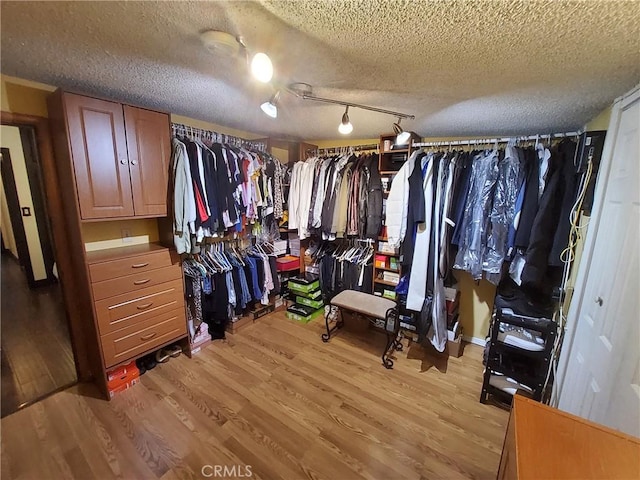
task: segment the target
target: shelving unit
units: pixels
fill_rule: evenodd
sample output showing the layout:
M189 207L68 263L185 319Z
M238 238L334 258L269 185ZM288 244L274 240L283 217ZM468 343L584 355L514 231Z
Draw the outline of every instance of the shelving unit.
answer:
M492 375L499 374L512 379L531 390L530 395L533 400L539 401L543 400L545 382L550 363L557 331L557 323L549 318L534 318L518 314L511 309L497 307L492 322L488 357L480 399L480 403L485 403L491 394L508 403L512 402L512 395L491 384ZM501 323L512 326L523 328L540 333L544 341L543 350L536 351L505 343L498 338Z
M373 276L373 293L376 294L376 292L384 296L384 290L394 292L393 300L395 300L395 288L398 282L389 281L381 277L387 272L397 274L398 281L401 275L400 255L396 253L388 252L377 250L374 255ZM384 266L379 266L380 258L384 258ZM379 237L379 241L386 241L386 237ZM396 268L392 268L392 263L395 263ZM386 298L392 298L388 293ZM395 262L391 260L395 258Z
M407 145L400 148L393 148L394 144L395 144L396 134L392 133L390 134L384 134L380 136L380 141L379 170L381 175L393 175L399 170L402 165L410 156L414 149L411 144L421 141L419 136L412 134Z

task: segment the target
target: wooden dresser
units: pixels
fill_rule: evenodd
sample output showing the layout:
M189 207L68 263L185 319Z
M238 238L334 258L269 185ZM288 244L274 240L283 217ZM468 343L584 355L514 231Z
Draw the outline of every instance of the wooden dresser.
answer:
M58 90L48 98L48 109L69 245L64 246L71 258L73 269L61 278L63 287L74 284L74 303L68 307L69 320L73 327L72 343L80 381L93 380L109 399L106 372L116 366L127 363L170 343L179 342L184 346L188 345L182 275L178 258L168 248L153 243L131 246L121 243L119 221L135 222L142 218L156 218L160 223L167 214L167 195L170 157L170 120L168 114L106 100L65 92ZM101 223L106 237L85 239L83 227L89 223ZM86 243L97 241L101 245L122 247L87 252ZM72 281L66 281L70 272L73 277Z
M529 479L533 480L546 479L640 479L640 439L636 438L550 407L519 395L515 395L513 402L497 479Z
M149 244L87 253L87 261L90 275L92 295L105 368L109 368L186 335L186 326L182 272L176 256L172 256L168 249L154 244Z

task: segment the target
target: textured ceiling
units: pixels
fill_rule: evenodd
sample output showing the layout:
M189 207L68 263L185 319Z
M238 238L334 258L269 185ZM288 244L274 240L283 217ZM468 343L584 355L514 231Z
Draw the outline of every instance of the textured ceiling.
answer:
M199 40L199 33L212 28L243 36L249 49L268 52L275 64L275 86L299 82L312 83L316 95L414 114L416 119L401 124L423 136L545 133L577 129L640 81L640 3L633 1L418 1L369 0L245 2L1 2L1 69L6 74L108 97L263 134L285 135L306 139L336 138L343 107L306 101L284 93L277 120L265 116L258 107L272 94L274 86L260 84L249 77L245 62L208 51ZM391 130L392 117L350 108L354 137L373 137Z

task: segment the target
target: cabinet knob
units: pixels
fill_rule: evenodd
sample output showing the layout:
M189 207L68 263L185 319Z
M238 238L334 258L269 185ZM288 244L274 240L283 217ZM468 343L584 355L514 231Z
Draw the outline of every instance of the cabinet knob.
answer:
M597 297L595 301L599 306L602 306L603 304L603 299L601 297Z
M122 165L126 165L127 164L127 160L125 159L121 159L120 162Z
M137 160L131 160L131 165L137 165L138 161L137 163Z

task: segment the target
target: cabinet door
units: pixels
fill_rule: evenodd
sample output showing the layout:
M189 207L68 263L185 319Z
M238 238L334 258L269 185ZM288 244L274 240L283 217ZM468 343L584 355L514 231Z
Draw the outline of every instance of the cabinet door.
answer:
M170 129L168 115L130 106L124 106L128 153L129 157L135 216L167 216L167 195L168 173L170 157Z
M82 219L93 219L115 217L132 216L134 212L133 208L122 104L65 93L64 97L76 185Z

